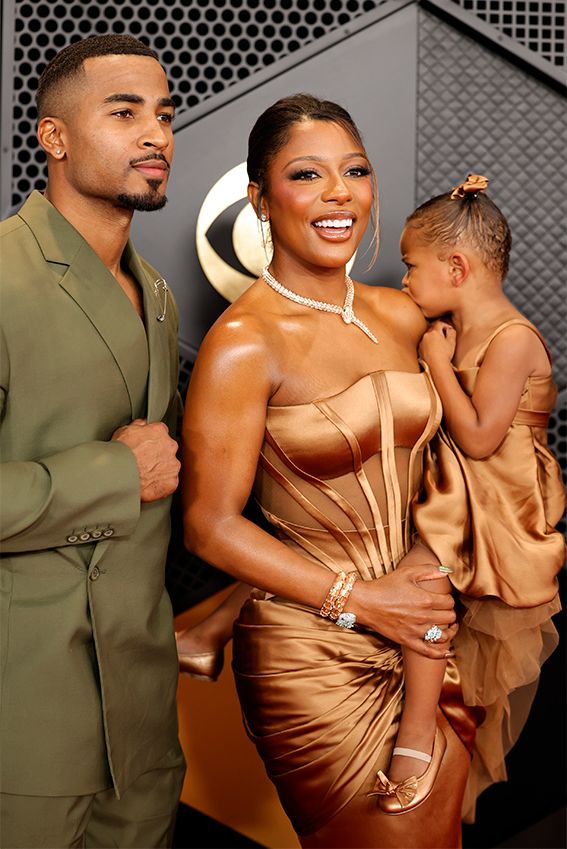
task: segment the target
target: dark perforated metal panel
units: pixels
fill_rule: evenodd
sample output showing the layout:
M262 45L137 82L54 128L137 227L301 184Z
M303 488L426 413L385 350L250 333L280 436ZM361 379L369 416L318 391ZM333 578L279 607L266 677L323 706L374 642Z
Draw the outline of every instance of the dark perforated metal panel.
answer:
M565 37L565 27L566 3L559 0L451 0L464 9L473 13L502 32L556 65L561 66L565 65L566 42Z
M36 114L33 97L38 77L46 63L63 47L72 42L91 35L110 33L129 33L155 48L168 71L174 96L179 110L188 109L339 27L382 4L386 0L99 0L95 2L34 2L15 0L15 39L13 129L12 206L19 206L32 188L44 188L44 155L39 151L35 137Z
M416 199L418 203L455 185L470 171L487 175L492 181L489 193L507 216L513 233L512 261L507 281L507 291L513 301L542 331L553 351L556 378L563 388L566 383L567 369L564 335L564 279L567 257L565 222L567 218L567 170L564 141L567 133L567 116L564 97L459 30L421 9L419 32L419 70Z
M193 106L341 26L363 13L380 5L386 0L99 0L95 2L48 3L25 0L15 0L15 42L11 204L18 207L32 188L43 188L45 160L35 141L35 111L33 96L39 74L48 60L66 44L93 34L128 32L156 48L169 73L176 101L181 111ZM565 2L538 0L452 0L558 66L565 62Z

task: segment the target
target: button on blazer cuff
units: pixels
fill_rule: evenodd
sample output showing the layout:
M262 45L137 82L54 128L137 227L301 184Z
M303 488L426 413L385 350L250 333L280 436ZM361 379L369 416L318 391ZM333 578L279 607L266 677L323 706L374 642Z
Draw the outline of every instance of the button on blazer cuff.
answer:
M47 549L67 545L67 537L78 529L112 527L114 538L130 535L134 530L140 517L140 481L135 457L129 447L117 441L85 443L36 461L19 461L3 463L1 468L2 492L0 521L2 549L6 554Z

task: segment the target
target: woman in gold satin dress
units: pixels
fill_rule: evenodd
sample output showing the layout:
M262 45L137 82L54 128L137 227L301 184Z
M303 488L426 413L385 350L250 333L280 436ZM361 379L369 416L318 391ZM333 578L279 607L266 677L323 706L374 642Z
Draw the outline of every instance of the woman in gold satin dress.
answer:
M187 398L183 434L183 489L186 544L204 559L256 588L242 609L234 631L234 671L245 723L304 847L435 847L441 849L460 846L461 809L478 714L464 705L451 644L456 632L452 597L443 591L439 560L415 538L410 509L421 488L424 449L439 425L442 407L427 372L418 365L417 347L426 325L420 309L399 290L350 283L345 270L366 229L375 195L372 169L356 126L340 106L302 94L278 101L259 118L249 138L249 198L262 224L269 222L274 254L268 271L223 314L206 337L195 366ZM371 794L378 770L388 766L403 701L403 666L400 645L422 654L432 663L448 660L437 720L448 742L435 785L424 803L400 817L384 814ZM345 611L357 617L356 629L341 628L319 611L340 571L357 574ZM276 534L272 537L241 515L251 489ZM438 643L424 642L424 634L435 623L443 630Z

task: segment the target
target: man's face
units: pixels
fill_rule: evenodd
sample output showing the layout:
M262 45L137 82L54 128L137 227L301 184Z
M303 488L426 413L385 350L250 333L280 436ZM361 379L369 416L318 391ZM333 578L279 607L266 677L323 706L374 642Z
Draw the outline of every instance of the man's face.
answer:
M134 210L152 210L162 208L166 202L165 194L174 148L172 126L174 104L170 96L165 71L153 57L130 55L111 55L86 59L84 63L85 76L77 88L77 94L65 110L64 129L66 160L66 179L75 191L86 198L110 202L119 207Z

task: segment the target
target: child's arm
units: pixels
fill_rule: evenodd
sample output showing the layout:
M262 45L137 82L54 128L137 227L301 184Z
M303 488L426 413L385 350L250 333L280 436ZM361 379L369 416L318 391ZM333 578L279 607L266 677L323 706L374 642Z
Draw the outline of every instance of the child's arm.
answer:
M549 368L548 359L541 342L534 332L522 325L513 325L498 334L488 348L478 374L473 394L470 398L460 385L451 363L455 348L456 335L453 326L438 320L428 330L422 339L420 353L429 366L434 383L442 401L446 425L451 435L465 453L475 459L481 459L494 453L502 441L515 415L527 378L540 370L543 375L545 367L543 357Z

